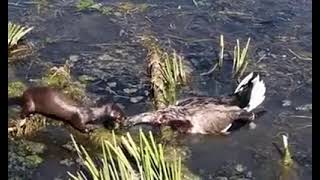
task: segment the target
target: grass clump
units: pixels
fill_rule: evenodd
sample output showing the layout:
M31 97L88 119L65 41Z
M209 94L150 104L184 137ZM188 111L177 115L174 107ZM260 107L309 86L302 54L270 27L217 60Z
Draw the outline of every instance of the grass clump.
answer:
M288 136L284 135L282 135L283 144L284 148L283 163L286 166L291 166L293 164L293 160L291 154L289 150L288 143Z
M247 42L245 47L241 50L240 46L240 42L237 38L237 44L234 48L233 68L234 77L241 77L243 74L248 64L248 59L246 58L249 46L250 40L250 38L248 38Z
M102 142L102 147L103 157L98 160L100 165L99 168L97 161L91 157L83 146L78 146L72 135L71 137L78 154L82 161L88 172L88 175L84 175L84 172L80 171L75 175L68 172L71 178L75 180L93 179L100 180L106 179L111 180L115 179L120 180L134 179L159 180L179 180L182 178L181 167L181 161L180 157L168 160L164 154L164 147L160 144L156 144L151 131L147 137L141 130L140 130L138 143L134 142L130 134L128 133L124 136L122 136L120 142L117 141L114 134L112 140Z
M171 54L164 52L162 56L164 62L160 64L161 70L161 78L164 83L164 86L160 88L162 92L163 96L162 101L166 104L173 104L176 102L177 98L177 91L181 85L185 84L186 82L186 76L183 67L182 62L182 58L174 52Z
M8 45L9 49L10 49L17 45L20 40L29 32L34 28L32 27L25 27L21 25L10 23L12 22L8 22Z
M291 153L289 149L288 140L288 135L283 134L282 137L283 147L281 165L279 177L279 180L296 180L300 179L299 176L299 170L298 165L293 159Z
M177 93L181 86L185 85L187 80L185 70L184 72L184 67L182 63L182 57L180 56L174 51L172 53L168 53L157 44L156 40L152 37L143 37L143 46L148 49L148 55L149 73L151 77L151 81L153 94L154 103L157 109L165 107L176 102Z
M247 56L248 49L249 47L250 39L249 37L245 47L241 50L240 46L240 42L237 38L236 43L237 43L235 47L234 46L233 57L233 78L241 77L245 71L249 62ZM216 68L219 67L219 69L221 69L223 65L224 61L224 54L225 50L224 43L224 38L222 34L220 37L220 50L218 62L207 72L201 73L202 76L211 74L212 73L213 73Z
M23 50L23 48L18 48L18 42L21 41L22 38L34 28L32 27L26 27L21 25L15 24L11 22L8 22L8 50L9 56L13 55L13 54Z

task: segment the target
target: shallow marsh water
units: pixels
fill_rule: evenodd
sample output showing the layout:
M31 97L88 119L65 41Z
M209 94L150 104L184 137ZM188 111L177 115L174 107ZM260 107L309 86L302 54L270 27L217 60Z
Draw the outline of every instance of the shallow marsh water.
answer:
M202 76L198 74L208 71L213 65L213 60L218 58L220 33L224 35L226 48L231 54L237 37L243 45L247 38L251 36L250 53L251 61L247 71L257 71L261 73L267 87L266 99L263 106L269 112L258 120L256 129L250 131L246 126L228 137L200 136L196 135L181 137L181 142L190 148L191 156L186 162L191 171L205 179L212 179L218 177L257 179L276 179L279 173L277 164L280 157L271 142L279 142L278 132L288 132L294 158L298 162L300 179L312 179L312 110L297 110L297 107L312 103L312 60L302 59L296 55L312 56L312 45L311 0L280 1L248 0L237 2L229 0L217 1L202 0L196 1L183 0L175 1L136 0L131 2L135 5L147 4L148 8L143 11L133 11L127 14L122 11L116 11L108 15L104 15L95 10L78 11L76 7L77 0L51 1L21 1L9 0L9 20L36 27L27 37L28 42L32 43L34 53L9 64L9 81L18 80L30 83L32 79L38 79L50 67L64 64L68 59L74 79L80 79L85 76L88 81L87 93L94 99L102 101L112 100L124 106L127 113L132 114L146 111L152 108L148 97L149 89L145 60L147 52L139 42L139 36L146 34L154 34L163 46L175 48L190 65L192 72L192 80L190 85L181 96L188 96L191 92L211 96L231 93L234 86L230 78L231 64L230 55L226 54L223 72L215 77ZM49 127L50 129L40 131L30 139L45 144L51 149L44 153L44 162L35 172L32 179L53 179L57 177L66 179L64 172L73 168L58 163L71 155L60 148L69 138L68 130ZM116 7L120 1L103 1L99 3Z

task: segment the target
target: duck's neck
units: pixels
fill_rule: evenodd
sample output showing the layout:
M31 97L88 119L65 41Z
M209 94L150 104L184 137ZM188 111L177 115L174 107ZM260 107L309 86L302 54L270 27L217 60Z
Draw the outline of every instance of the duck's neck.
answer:
M127 123L131 125L134 125L146 123L150 123L155 124L153 123L158 123L158 113L152 112L145 112L147 113L143 113L136 115L132 116L127 118Z
M106 106L102 105L104 106L96 107L91 107L89 108L92 113L92 115L93 117L91 118L95 119L95 120L100 118L106 115Z

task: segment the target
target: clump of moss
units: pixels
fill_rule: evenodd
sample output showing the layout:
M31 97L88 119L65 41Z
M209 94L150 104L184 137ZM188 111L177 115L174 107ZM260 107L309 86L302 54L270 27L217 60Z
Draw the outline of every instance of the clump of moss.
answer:
M21 96L23 93L27 88L25 84L20 81L13 81L15 82L10 82L8 85L8 96L10 97Z
M93 0L80 0L78 4L76 6L78 10L83 10L91 8L95 3Z
M71 75L70 67L68 63L66 63L66 64L60 67L54 67L50 69L44 77L42 77L41 84L41 85L53 87L60 89L74 100L78 102L82 102L86 98L85 91L85 85L80 83L81 82L73 81Z
M45 148L46 148L44 144L34 142L30 141L15 139L9 137L8 140L8 178L11 179L30 179L34 170L44 161L40 155L44 152Z

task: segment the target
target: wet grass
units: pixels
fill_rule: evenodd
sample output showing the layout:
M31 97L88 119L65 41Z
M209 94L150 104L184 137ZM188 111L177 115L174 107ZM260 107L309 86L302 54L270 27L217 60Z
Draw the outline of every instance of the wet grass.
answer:
M78 154L85 166L89 174L84 176L84 172L80 171L75 175L68 173L74 180L81 180L89 178L98 179L146 179L150 180L155 179L177 180L182 179L181 166L181 158L177 157L175 152L175 158L168 160L164 154L164 148L162 144L156 144L151 131L147 137L142 131L140 131L138 144L135 142L129 133L121 137L121 142L117 141L114 134L112 140L107 141L103 141L102 146L103 157L101 160L102 162L100 168L95 160L91 157L83 146L78 146L73 137L72 138L73 142Z
M242 50L240 46L240 42L237 38L236 42L236 46L234 47L233 56L233 78L239 78L242 76L246 69L249 63L249 59L247 58L247 54L249 49L250 37L247 42L245 47ZM218 62L207 72L201 73L201 76L208 75L209 75L214 72L217 67L221 70L222 67L224 62L224 56L225 48L224 37L222 34L220 37L220 50Z
M223 65L224 55L224 36L222 35L220 35L220 50L218 63L215 64L212 69L211 69L207 72L199 74L202 76L207 75L208 75L214 72L217 67L219 67L221 69Z
M298 164L293 160L292 155L289 149L288 139L288 135L282 135L283 147L282 157L281 166L279 177L280 180L297 180L299 179L298 170L299 172Z
M293 164L293 160L289 149L288 142L288 136L286 135L282 135L284 150L283 161L283 165L286 166L291 166Z
M233 71L234 77L241 77L245 71L247 67L248 63L247 53L248 51L250 40L250 38L248 38L246 45L241 51L240 42L237 38L236 43L237 43L234 49L233 66Z
M160 64L161 74L161 78L163 82L164 80L164 87L158 87L161 89L163 96L162 101L164 101L167 105L171 104L175 104L175 103L177 99L177 94L180 86L184 85L186 82L186 75L183 68L182 61L182 57L176 54L176 52L171 53L173 54L163 53L163 55L162 55L164 62Z

